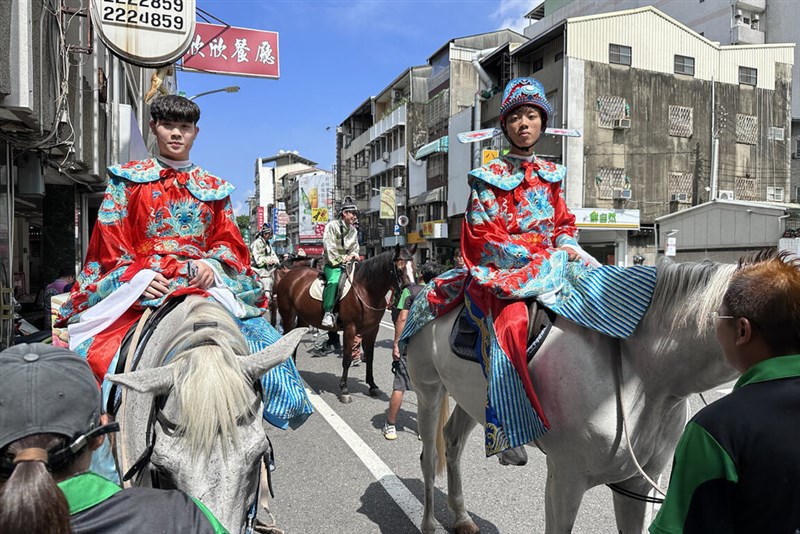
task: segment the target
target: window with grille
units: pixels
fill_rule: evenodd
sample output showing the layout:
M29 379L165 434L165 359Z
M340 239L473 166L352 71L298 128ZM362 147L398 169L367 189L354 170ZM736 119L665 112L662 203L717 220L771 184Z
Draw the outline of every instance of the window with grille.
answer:
M739 84L754 85L754 87L757 83L757 69L741 66L739 68Z
M558 90L556 89L546 94L546 99L550 104L552 108L552 114L548 118L547 122L549 127L558 127L561 123L559 116L559 108L560 100L558 94Z
M613 200L614 189L629 189L630 182L625 174L624 168L601 167L595 179L595 183L597 191L597 198L602 199Z
M629 46L614 44L609 44L609 63L631 66L632 48Z
M544 65L544 62L543 57L539 57L541 58L535 58L533 61L532 68L532 72L536 72L542 69Z
M686 203L691 204L693 199L692 189L694 175L690 172L670 172L668 179L668 192L670 201L677 201L681 203Z
M442 91L428 101L426 108L426 122L428 127L432 127L438 125L440 122L445 121L449 118L449 90L447 89Z
M691 137L693 133L693 107L676 106L669 105L669 135L679 137Z
M768 139L773 140L780 141L784 141L784 128L774 127L769 127Z
M604 128L613 129L615 120L629 117L629 108L625 99L621 97L608 95L603 95L596 100L598 114L598 126Z
M735 198L739 200L760 200L758 197L758 180L747 175L745 176L739 176L735 177Z
M757 144L758 124L756 116L741 114L737 114L736 135L736 142L739 143L753 145Z
M782 202L784 199L784 187L773 187L767 186L767 193L766 200L771 201Z
M674 55L674 72L677 74L681 74L690 76L694 76L695 68L695 61L693 57L684 56L680 55Z

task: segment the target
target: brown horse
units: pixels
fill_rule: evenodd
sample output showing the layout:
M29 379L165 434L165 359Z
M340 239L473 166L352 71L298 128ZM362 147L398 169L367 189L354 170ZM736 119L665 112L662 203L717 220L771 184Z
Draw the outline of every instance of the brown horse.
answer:
M397 245L393 249L357 264L352 275L353 288L338 302L338 319L334 331L344 330L342 372L339 398L341 402L348 403L352 401L347 386L348 373L352 359L353 339L359 332L362 336L363 357L366 363L366 379L371 397L379 395L380 391L373 378L373 361L374 345L381 319L387 307L386 296L390 290L398 290L413 281L411 263L415 247L409 251ZM322 330L321 322L323 314L321 302L310 297L308 289L321 273L316 269L297 267L285 273L274 288L285 334L296 326L314 326ZM407 270L397 268L397 260L407 260ZM344 283L347 275L343 274L340 282Z

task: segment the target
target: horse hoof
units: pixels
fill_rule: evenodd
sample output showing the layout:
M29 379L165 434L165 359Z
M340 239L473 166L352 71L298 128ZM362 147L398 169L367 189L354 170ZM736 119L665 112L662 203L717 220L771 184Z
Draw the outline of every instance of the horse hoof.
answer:
M339 395L339 399L341 403L346 404L352 403L352 399L349 393L344 393Z
M455 534L480 534L480 529L471 519L465 522L455 526L454 529Z
M369 390L369 393L371 397L376 397L380 396L381 392L380 387L379 389L376 385L375 387L371 387Z

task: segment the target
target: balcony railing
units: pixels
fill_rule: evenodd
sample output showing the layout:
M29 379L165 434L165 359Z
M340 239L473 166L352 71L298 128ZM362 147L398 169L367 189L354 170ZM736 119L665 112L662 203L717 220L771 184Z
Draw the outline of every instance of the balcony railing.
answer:
M406 124L406 114L407 106L403 105L393 111L387 116L371 127L369 131L371 141L383 135L395 127Z
M378 159L370 164L370 176L374 176L397 166L406 166L406 150L404 146L396 150L382 154Z

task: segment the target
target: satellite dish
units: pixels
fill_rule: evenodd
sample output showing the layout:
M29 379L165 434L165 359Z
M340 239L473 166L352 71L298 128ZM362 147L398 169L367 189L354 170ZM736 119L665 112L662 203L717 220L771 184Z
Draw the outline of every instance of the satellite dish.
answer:
M409 218L405 215L400 215L397 220L397 224L402 227L403 227L407 226L409 222Z

